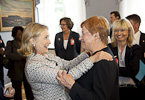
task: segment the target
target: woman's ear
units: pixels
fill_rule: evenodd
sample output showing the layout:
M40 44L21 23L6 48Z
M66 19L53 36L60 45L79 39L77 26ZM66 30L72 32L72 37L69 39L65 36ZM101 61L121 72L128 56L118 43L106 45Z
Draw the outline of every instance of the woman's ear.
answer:
M35 45L35 41L32 37L29 41L32 45Z
M92 35L97 39L101 38L100 37L98 32Z

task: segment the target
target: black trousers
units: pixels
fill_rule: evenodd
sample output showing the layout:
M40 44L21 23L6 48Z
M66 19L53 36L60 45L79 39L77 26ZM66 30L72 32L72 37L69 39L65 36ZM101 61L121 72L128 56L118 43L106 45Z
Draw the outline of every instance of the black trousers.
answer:
M145 99L143 99L142 91L138 88L134 87L121 87L119 88L120 100L145 100Z
M22 81L18 81L11 79L12 85L12 86L15 90L14 100L22 100ZM33 100L34 99L32 91L30 86L27 80L26 79L25 75L23 79L23 80L25 92L27 100Z

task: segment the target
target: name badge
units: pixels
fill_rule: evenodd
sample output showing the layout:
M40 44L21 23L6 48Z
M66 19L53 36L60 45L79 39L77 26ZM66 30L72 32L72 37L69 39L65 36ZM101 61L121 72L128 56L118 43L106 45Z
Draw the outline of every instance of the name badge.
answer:
M118 64L118 60L117 56L114 56L115 59L117 64Z
M115 58L117 64L119 64L118 61L118 60L119 59Z
M74 39L73 38L71 39L70 40L71 45L74 45Z

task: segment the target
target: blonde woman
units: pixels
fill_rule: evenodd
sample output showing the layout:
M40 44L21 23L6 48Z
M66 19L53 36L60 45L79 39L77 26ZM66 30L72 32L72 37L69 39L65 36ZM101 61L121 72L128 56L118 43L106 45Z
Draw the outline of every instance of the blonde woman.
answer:
M19 51L20 54L28 57L27 60L25 71L26 77L32 88L33 93L34 95L34 99L37 100L70 100L70 98L64 87L60 85L59 84L56 78L57 74L58 71L62 72L62 71L66 69L66 70L70 69L69 73L76 79L78 78L92 67L94 62L100 61L101 59L105 59L109 60L113 58L107 53L105 52L100 52L95 55L90 57L84 52L81 54L76 58L70 61L67 61L56 56L48 52L48 48L50 43L48 29L46 26L36 23L31 23L27 25L24 31L22 38L22 45ZM105 57L106 53L108 55Z
M136 44L134 45L133 46L134 36L134 31L132 26L130 22L126 19L121 19L116 21L115 21L113 25L113 31L112 40L111 44L109 44L110 47L113 52L113 53L116 58L116 60L119 66L119 76L120 94L120 100L130 99L131 100L137 100L135 99L137 96L136 81L135 77L139 69L139 60L141 55L140 51L141 52L140 46Z

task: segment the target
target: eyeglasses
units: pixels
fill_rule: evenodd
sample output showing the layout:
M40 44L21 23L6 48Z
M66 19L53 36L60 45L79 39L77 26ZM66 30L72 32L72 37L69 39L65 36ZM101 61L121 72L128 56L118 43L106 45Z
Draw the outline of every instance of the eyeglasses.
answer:
M65 26L67 24L60 24L60 26Z
M119 29L121 30L116 30L113 32L120 32L118 31L123 32L128 31L125 29Z

